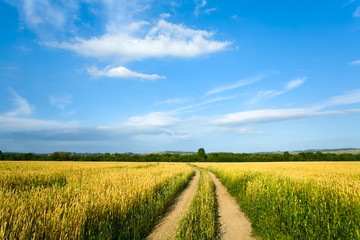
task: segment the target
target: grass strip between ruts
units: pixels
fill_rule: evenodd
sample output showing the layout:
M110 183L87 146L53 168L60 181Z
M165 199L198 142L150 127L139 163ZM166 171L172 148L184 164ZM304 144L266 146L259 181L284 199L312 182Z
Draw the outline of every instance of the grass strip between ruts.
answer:
M218 232L217 209L217 203L216 199L215 186L209 174L205 170L201 170L201 174L199 182L199 187L188 210L180 221L175 238L175 239L200 240L204 240L217 239Z

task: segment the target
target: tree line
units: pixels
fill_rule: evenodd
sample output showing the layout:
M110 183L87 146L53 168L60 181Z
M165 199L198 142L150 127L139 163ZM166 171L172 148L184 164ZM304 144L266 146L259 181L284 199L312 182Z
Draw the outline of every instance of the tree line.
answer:
M175 154L171 153L159 154L140 154L124 153L86 154L62 152L55 152L51 154L17 153L3 153L0 150L0 160L11 161L90 161L99 162L103 161L110 162L190 162L276 162L299 161L360 161L360 154L354 154L344 153L340 154L316 152L302 152L294 154L288 152L280 153L212 153L206 154L204 149L200 148L197 153L191 154Z

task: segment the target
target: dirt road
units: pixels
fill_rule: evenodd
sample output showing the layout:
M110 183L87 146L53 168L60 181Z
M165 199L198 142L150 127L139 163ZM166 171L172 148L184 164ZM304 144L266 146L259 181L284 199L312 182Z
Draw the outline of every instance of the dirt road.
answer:
M216 177L213 173L209 172L210 175L216 187L216 192L218 204L219 220L221 225L220 230L220 236L222 240L245 240L256 239L251 237L252 231L251 224L244 214L240 209L234 197L231 196L223 185Z
M153 240L165 240L173 238L175 234L180 220L184 213L188 208L196 192L198 185L200 174L199 170L196 170L196 174L190 182L188 186L180 195L175 201L175 203L170 208L161 221L154 229L152 233L147 237L148 240L152 239Z

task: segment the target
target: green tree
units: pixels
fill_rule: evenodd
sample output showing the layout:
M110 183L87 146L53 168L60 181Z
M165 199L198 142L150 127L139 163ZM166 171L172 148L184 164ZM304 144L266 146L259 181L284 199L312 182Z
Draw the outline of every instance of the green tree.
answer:
M0 149L0 160L2 160L2 151Z
M52 153L52 154L48 156L48 160L51 161L59 161L60 159L60 153L59 152L56 152Z
M283 154L283 161L289 161L290 157L290 153L287 151L286 150Z
M198 150L197 157L198 155L198 160L201 161L205 161L207 158L207 156L205 152L204 148L199 148Z
M59 155L59 159L57 160L64 161L70 161L71 160L71 156L70 153L62 153Z
M35 154L31 153L22 153L24 154L19 154L17 158L19 159L17 160L22 160L26 161L37 160L37 158Z
M103 161L112 161L112 157L110 153L105 153L103 156L102 162Z

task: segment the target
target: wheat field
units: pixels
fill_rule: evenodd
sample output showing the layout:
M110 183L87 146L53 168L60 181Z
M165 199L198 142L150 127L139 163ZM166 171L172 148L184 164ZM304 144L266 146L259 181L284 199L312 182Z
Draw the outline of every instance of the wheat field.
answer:
M251 220L254 233L264 239L360 239L360 162L305 162L295 163L287 162L285 163L202 163L195 164L215 173L233 196L235 196L242 209Z
M161 163L157 164L139 163L94 163L84 162L80 163L68 162L0 162L0 239L141 239L146 236L178 193L184 188L194 173L193 169L185 164L179 163Z
M148 235L178 194L185 188L194 174L194 168L184 163L146 163L72 162L10 162L2 161L0 165L0 239L144 239ZM201 179L198 190L189 210L180 223L177 238L197 239L201 236L205 239L215 238L217 234L216 202L214 185L205 170L215 173L231 194L235 197L241 208L251 221L254 235L263 239L360 239L360 162L283 162L281 163L193 163L202 169Z

